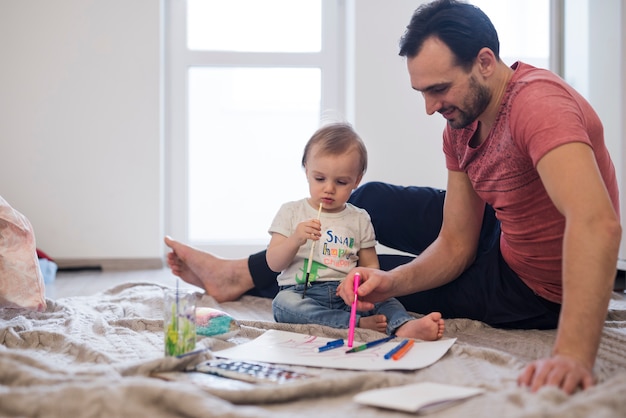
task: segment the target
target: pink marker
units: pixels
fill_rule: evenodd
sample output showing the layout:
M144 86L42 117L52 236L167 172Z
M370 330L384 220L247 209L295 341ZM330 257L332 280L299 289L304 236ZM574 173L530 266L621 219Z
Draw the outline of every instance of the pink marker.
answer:
M353 345L355 328L356 324L356 319L357 305L358 295L357 293L359 285L360 279L360 275L357 271L354 276L354 299L352 304L349 325L348 343L347 344L350 349Z

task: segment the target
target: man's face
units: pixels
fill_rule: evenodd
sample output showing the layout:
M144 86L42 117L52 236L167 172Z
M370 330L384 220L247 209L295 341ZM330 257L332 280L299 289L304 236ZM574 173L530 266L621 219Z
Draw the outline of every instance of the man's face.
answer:
M478 73L473 69L467 73L462 67L455 65L454 55L446 45L436 38L429 38L424 43L421 50L417 56L408 59L407 64L412 87L423 94L425 101L427 114L431 115L436 112L441 113L451 127L457 129L466 127L480 117L487 107L492 97L491 92L487 86L479 82Z

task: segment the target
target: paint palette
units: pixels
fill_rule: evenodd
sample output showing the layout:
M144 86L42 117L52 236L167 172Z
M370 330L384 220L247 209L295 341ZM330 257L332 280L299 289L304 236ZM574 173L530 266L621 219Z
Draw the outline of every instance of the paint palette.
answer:
M314 376L267 363L252 362L233 360L209 360L196 365L193 371L197 372L210 374L218 376L242 381L250 383L263 383L280 384L308 378Z

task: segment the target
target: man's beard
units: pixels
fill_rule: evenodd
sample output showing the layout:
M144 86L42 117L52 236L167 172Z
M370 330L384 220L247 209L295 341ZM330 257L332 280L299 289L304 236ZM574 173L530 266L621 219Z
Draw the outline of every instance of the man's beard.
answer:
M448 121L450 126L455 129L461 129L466 127L475 121L486 109L492 97L491 93L487 87L479 84L473 76L470 76L469 83L470 90L463 101L463 109L456 107L459 115L458 118Z

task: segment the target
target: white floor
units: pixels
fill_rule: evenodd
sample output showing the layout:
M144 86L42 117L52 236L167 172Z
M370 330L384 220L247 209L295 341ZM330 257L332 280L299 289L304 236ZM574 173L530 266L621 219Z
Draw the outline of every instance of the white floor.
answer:
M178 279L180 288L188 288L199 289L188 284L179 279L171 273L169 269L156 269L152 270L116 271L92 271L88 270L74 271L65 271L57 272L55 280L51 283L45 285L46 289L46 297L52 299L74 296L82 296L91 295L105 290L119 284L131 282L154 282L173 287L175 287Z
M65 271L57 272L55 280L51 283L46 285L46 297L53 299L65 297L89 295L103 291L118 284L130 282L154 282L173 287L177 286L175 281L179 280L179 287L198 290L200 289L184 282L172 274L168 268L163 269L120 271L91 271L87 270L77 271ZM614 290L626 293L626 280L622 271L616 279Z

